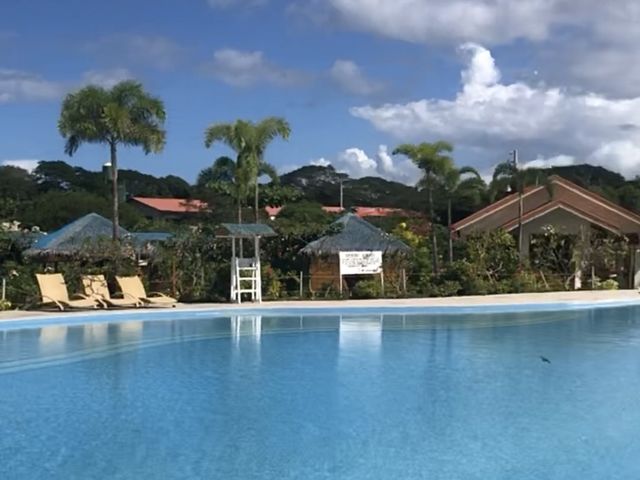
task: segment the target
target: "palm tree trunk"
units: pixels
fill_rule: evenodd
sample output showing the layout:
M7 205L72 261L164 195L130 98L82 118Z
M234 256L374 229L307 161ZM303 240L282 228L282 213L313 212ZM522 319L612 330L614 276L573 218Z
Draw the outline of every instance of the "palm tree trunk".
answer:
M449 263L453 263L453 233L451 228L452 222L452 202L450 197L448 200L448 222L449 244Z
M431 182L430 176L431 175L427 174L427 187L428 193L429 213L431 225L432 251L433 272L436 273L438 272L438 262L437 241L435 225L435 219L433 203L432 187Z
M119 235L119 198L118 179L117 148L115 142L110 142L110 156L112 180L112 191L113 211L112 218L113 228L112 237L113 241L118 241Z
M255 223L259 223L259 181L258 174L256 174L255 186L254 199L255 219Z

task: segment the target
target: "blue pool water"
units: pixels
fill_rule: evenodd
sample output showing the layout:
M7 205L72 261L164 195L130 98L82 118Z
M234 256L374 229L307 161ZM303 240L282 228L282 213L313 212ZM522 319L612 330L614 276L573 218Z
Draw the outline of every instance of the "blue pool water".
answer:
M640 479L640 307L605 309L550 312L447 315L354 314L342 315L225 317L77 325L0 330L0 479L453 479Z

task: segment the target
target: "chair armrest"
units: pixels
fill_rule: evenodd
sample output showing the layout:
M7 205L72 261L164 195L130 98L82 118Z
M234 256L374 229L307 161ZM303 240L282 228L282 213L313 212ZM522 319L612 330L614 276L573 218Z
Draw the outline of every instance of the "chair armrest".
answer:
M41 302L44 303L52 303L56 305L61 311L64 311L65 309L63 303L59 302L59 301L45 295L42 295L42 299L45 300L49 300L46 302Z
M154 296L158 297L172 298L167 295L161 292L148 292L148 297Z

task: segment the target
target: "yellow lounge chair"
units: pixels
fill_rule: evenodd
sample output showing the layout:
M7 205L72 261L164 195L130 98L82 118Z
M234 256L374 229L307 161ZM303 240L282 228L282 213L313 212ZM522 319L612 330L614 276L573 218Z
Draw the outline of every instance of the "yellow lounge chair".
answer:
M124 277L116 276L116 279L122 291L125 296L132 297L148 305L167 306L171 306L175 307L177 300L162 293L158 292L150 292L148 296L141 279L137 276L132 276Z
M95 299L79 294L75 294L72 299L69 295L67 287L63 275L59 274L36 274L37 281L39 286L43 305L54 305L63 311L69 308L97 308L105 304Z
M111 296L106 279L105 279L104 275L82 275L82 282L85 295L90 298L93 298L104 303L110 307L139 307L143 305L143 303L137 299L126 294L126 293L119 297Z

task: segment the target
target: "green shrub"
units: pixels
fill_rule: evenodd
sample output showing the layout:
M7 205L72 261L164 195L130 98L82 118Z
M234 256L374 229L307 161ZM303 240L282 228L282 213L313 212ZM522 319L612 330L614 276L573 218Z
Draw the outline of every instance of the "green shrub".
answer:
M378 297L382 296L380 281L376 279L369 280L361 280L356 283L353 288L351 293L353 298L362 299L378 298Z
M611 278L603 281L596 279L595 284L595 289L600 290L617 290L619 287L617 280Z

